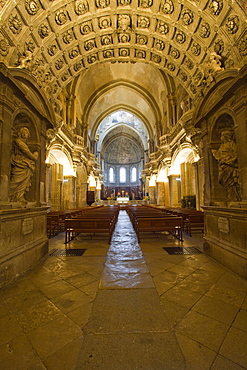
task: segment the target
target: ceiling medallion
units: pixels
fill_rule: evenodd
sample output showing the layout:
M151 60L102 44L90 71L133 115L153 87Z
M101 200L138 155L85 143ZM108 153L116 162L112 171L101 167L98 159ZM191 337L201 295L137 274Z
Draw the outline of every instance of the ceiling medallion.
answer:
M157 24L156 31L157 32L161 34L167 34L169 31L169 25L166 23L160 20L157 20Z
M210 2L209 7L210 12L214 15L219 15L223 8L223 0L211 0L211 4Z
M130 35L126 33L122 34L120 34L118 40L119 38L119 42L122 43L126 43L130 41Z
M148 17L143 16L139 16L138 19L137 26L140 28L148 28L150 24L150 21Z
M234 34L238 31L239 27L239 19L237 15L233 15L229 17L228 18L226 25L226 28L228 32L228 33L233 34Z
M153 49L154 48L161 51L164 50L165 46L165 44L162 40L156 39L154 39L153 45Z
M153 0L139 0L139 7L146 8L148 8L152 6L153 2Z
M41 38L43 39L49 35L49 28L47 24L44 23L40 25L38 29L38 33Z
M122 49L119 49L119 56L124 57L125 57L129 56L130 52L129 49L124 48L120 48Z
M66 12L62 10L61 10L57 12L55 16L55 20L58 25L62 25L66 23L68 18Z
M137 33L136 38L136 43L142 45L143 45L147 44L148 40L147 36L143 35L138 35Z
M89 40L85 42L84 49L87 51L89 51L93 49L94 47L95 49L95 40L93 39L91 40Z
M175 39L178 43L183 44L186 40L186 36L184 32L177 29L176 31L175 38Z
M192 11L188 9L184 9L182 12L181 16L182 22L186 25L190 25L193 21L194 19L194 15Z
M131 0L118 0L118 6L123 6L130 5L131 4Z
M106 50L103 52L103 56L105 59L114 57L114 50L113 50L109 49L111 50Z
M77 0L75 3L75 13L78 15L82 15L88 12L89 8L88 3L86 0Z
M109 45L113 43L112 36L110 35L105 35L101 37L101 44L104 45Z
M210 25L208 23L204 22L202 23L201 24L199 30L199 35L203 38L208 38L210 35Z
M110 4L110 0L96 0L95 3L96 3L96 7L99 8L103 8L101 9L108 7Z
M25 7L27 11L30 15L34 15L38 12L39 8L39 5L38 0L25 0Z
M136 49L135 52L135 57L141 59L145 59L146 57L146 52L144 50L140 50Z
M1 34L0 35L0 53L2 56L6 56L8 54L9 50L9 45L6 39L3 38Z
M122 32L124 32L128 30L130 30L131 23L131 19L129 15L125 14L121 14L119 15L118 16L118 30Z
M23 25L21 20L17 14L15 15L11 15L8 20L9 28L12 32L14 34L18 34L20 33L22 29L22 25Z
M88 56L87 60L89 64L91 64L95 63L98 59L98 55L97 54L93 54L95 55Z
M86 22L85 22L81 24L80 29L81 34L84 35L91 33L93 30L93 29L92 25L90 21Z
M163 0L161 3L160 7L161 11L165 14L172 14L174 10L174 6L172 1L170 0Z
M69 30L63 34L62 38L64 43L66 44L70 44L75 38L74 34L72 29Z
M224 44L223 40L220 39L216 41L214 45L214 51L217 53L215 54L221 55L223 53L224 49Z
M83 66L83 61L82 60L80 61L76 63L75 63L73 67L75 72L78 72L84 65Z

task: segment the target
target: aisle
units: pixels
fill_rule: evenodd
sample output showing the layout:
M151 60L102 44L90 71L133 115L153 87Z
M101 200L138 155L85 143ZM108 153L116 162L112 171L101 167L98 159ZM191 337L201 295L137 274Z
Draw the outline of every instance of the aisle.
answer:
M108 369L126 370L141 369L151 370L166 369L185 369L184 360L174 334L170 327L166 316L160 304L159 298L141 250L138 244L136 235L128 216L125 211L120 211L119 217L110 247L108 251L97 295L94 302L90 319L83 329L85 336L77 367L78 370L85 369Z

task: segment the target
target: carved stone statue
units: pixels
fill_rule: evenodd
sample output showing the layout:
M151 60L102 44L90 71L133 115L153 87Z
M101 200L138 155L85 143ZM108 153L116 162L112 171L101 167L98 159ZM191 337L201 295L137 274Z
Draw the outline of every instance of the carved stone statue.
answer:
M228 130L224 130L221 134L221 144L218 150L212 150L212 153L218 162L219 179L219 183L224 187L227 193L227 200L232 201L241 201L240 192L240 188L238 174L237 153L236 144L232 138L232 133Z
M24 206L28 203L24 197L24 194L28 191L31 184L31 177L35 168L35 163L38 157L38 152L32 153L29 148L26 142L30 136L29 128L23 127L19 130L17 138L14 141L14 147L13 154L11 160L11 167L10 190L10 197L11 201L16 202L21 202Z

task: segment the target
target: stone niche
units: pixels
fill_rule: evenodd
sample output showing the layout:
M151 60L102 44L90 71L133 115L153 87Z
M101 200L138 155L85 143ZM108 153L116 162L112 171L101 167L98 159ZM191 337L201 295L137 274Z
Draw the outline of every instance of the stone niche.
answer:
M213 258L223 264L228 268L242 277L247 278L247 230L246 226L247 220L247 209L236 208L216 207L213 206L209 207L203 207L205 214L205 221L206 227L204 239L204 251Z
M1 268L0 273L0 287L1 287L9 283L29 269L47 255L48 251L48 242L46 234L46 221L47 207L38 207L30 209L22 209L0 210L0 264Z

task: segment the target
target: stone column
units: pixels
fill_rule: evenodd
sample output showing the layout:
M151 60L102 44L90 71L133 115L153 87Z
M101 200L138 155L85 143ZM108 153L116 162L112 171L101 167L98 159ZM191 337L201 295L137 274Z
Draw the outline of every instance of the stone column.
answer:
M155 186L149 186L149 190L150 204L156 204L156 199L155 194L156 196L155 191Z
M75 200L76 194L76 178L73 176L64 176L63 185L63 208L66 209L71 209L75 208L76 204Z
M170 175L169 177L168 175L169 183L169 187L170 201L171 207L181 207L181 188L180 175Z
M156 182L157 186L157 204L160 205L164 206L165 204L165 189L164 182Z

